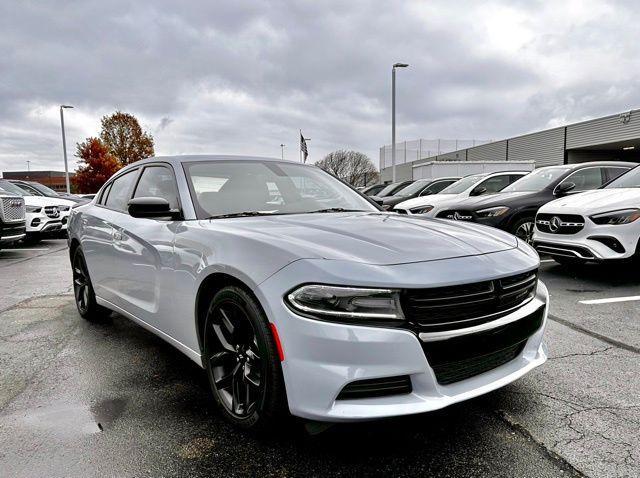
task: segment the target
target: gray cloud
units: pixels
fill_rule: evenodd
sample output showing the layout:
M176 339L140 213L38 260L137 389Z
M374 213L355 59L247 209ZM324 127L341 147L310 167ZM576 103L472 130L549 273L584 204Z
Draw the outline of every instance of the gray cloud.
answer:
M398 138L498 138L638 106L640 47L632 2L601 1L571 2L422 2L330 1L138 2L86 0L82 2L2 2L0 12L0 170L23 169L29 159L33 168L62 168L58 105L71 102L76 108L65 113L71 153L86 136L98 134L100 116L118 109L136 114L155 137L157 154L226 153L279 156L281 143L285 143L287 158L297 159L298 128L311 138L309 148L314 161L333 149L348 148L364 151L377 162L378 147L389 142L390 65L396 61L410 62L411 68L398 72Z

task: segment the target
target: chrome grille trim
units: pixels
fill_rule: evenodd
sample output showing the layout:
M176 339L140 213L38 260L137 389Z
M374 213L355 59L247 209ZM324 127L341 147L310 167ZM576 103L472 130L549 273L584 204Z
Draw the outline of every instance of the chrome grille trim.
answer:
M0 216L4 222L9 223L17 222L25 220L25 205L23 197L2 197L1 200Z

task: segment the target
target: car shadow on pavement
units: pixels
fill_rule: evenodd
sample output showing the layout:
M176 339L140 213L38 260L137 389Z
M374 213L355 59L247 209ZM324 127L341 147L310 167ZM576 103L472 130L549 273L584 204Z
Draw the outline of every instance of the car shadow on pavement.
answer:
M605 286L625 286L640 285L640 277L637 264L625 262L625 263L614 264L604 263L606 264L590 263L579 265L563 265L552 263L554 264L545 269L545 273L559 278L575 280L582 283L586 282L600 287Z

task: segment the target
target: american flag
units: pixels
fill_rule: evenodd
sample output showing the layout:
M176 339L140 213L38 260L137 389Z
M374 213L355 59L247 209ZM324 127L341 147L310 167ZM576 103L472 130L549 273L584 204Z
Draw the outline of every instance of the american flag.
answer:
M303 156L303 161L305 164L308 156L308 151L306 141L300 130L300 150Z

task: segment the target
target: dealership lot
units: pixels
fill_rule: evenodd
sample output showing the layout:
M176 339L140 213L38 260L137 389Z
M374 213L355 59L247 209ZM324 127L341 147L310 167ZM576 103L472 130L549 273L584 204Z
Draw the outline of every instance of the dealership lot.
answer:
M448 476L637 476L640 465L640 377L640 301L631 299L612 303L605 300L638 296L640 277L632 267L591 265L570 270L545 259L540 276L551 292L552 306L546 334L551 360L522 379L489 395L430 414L358 425L338 425L314 437L284 435L273 441L260 440L230 427L220 419L210 402L206 376L191 361L150 333L117 315L107 324L89 324L78 317L71 294L71 276L65 240L51 240L34 247L0 251L0 362L3 368L0 390L0 464L8 476L251 476L389 474Z

